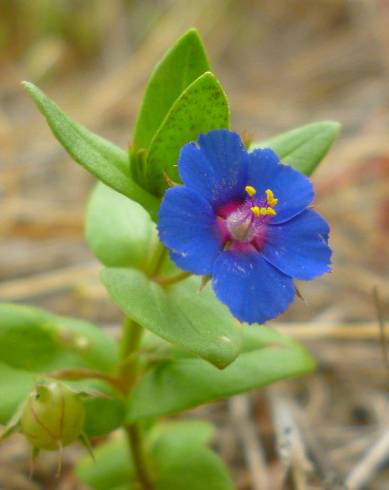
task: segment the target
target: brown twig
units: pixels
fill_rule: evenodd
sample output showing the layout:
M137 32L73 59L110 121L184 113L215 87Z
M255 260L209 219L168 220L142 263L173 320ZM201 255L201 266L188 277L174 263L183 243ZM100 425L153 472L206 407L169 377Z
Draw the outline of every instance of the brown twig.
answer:
M389 354L387 345L387 341L385 327L384 314L381 300L378 292L378 288L374 286L373 291L373 299L376 311L379 328L380 341L383 361L389 372Z
M88 369L81 368L77 368L73 369L69 368L70 369L63 369L55 371L48 373L48 377L63 380L70 380L93 379L98 379L106 382L112 386L120 391L122 390L122 385L120 380L99 371Z
M271 486L265 456L265 452L262 446L260 436L257 429L249 417L249 398L242 394L231 399L229 403L231 413L237 430L236 431L242 442L244 447L247 464L250 470L253 490L271 490Z
M346 486L348 490L359 490L367 487L366 486L376 473L380 466L389 460L389 429L387 429L385 433L379 438L367 452L361 460L352 470L346 480Z
M38 274L28 278L16 279L5 282L0 286L0 298L3 302L8 300L12 301L34 297L45 293L57 291L73 287L77 281L88 279L86 278L96 277L101 267L99 264L93 263L91 264L82 264L69 267L46 273Z

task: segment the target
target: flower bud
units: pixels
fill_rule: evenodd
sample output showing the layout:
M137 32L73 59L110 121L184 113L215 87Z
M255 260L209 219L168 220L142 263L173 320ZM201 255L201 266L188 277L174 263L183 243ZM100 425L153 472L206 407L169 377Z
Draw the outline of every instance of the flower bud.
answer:
M36 387L27 400L24 406L20 421L21 431L33 446L37 449L56 450L73 442L80 437L83 428L85 417L85 412L83 404L78 395L63 384L57 382L53 382L49 384L41 384Z

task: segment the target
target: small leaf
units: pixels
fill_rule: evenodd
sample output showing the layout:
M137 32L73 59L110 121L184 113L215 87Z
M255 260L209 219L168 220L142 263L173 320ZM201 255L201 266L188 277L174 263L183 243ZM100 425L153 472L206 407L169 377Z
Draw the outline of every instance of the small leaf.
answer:
M84 402L86 411L86 417L84 431L89 437L95 437L108 434L122 425L124 417L123 400L114 391L109 389L101 383L93 383L89 381L88 382L76 383L72 383L79 387L91 386L101 390L108 394L109 397L105 398L99 398L89 399Z
M145 187L157 195L162 195L166 187L165 173L173 182L179 182L177 163L180 150L184 144L197 139L200 133L205 133L213 129L229 128L229 108L226 96L221 85L212 73L208 72L202 75L190 85L186 89L175 102L152 140L144 169L145 173Z
M175 360L163 361L154 365L136 387L129 402L127 416L127 422L131 423L136 420L151 417L171 414L194 407L201 404L229 397L234 395L265 386L280 380L298 376L311 372L314 368L314 361L305 349L295 341L278 333L270 328L262 327L244 328L243 335L244 339L243 350L239 357L229 366L221 371L200 359L186 356L178 352Z
M153 489L158 490L232 490L234 487L223 462L213 451L206 446L213 432L213 428L205 422L193 421L187 421L160 425L154 428L147 439L148 455L155 478ZM124 437L120 437L97 448L95 453L96 459L96 465L88 459L83 459L76 469L76 474L91 490L107 490L118 489L135 490L136 486L133 465Z
M340 124L333 121L323 121L306 125L281 134L262 143L255 143L251 145L250 149L265 147L270 147L275 151L283 162L289 164L301 172L307 175L311 175L324 157L336 139L340 131Z
M31 96L40 111L46 119L54 135L73 159L100 180L117 191L142 205L155 220L157 214L158 202L155 198L139 186L132 180L127 152L117 147L108 141L96 135L72 120L62 112L60 108L37 87L28 82L22 82L25 88Z
M91 195L87 208L86 219L86 239L89 246L97 258L106 266L123 267L131 266L143 269L149 258L151 250L157 239L155 225L142 207L119 193L99 182Z
M155 430L160 430L161 434L152 446L152 456L156 462L159 470L159 476L156 486L156 490L233 490L234 486L223 462L213 451L206 446L207 439L202 441L199 435L210 435L213 429L208 424L195 421L191 422L182 422L167 424L162 429L158 426Z
M115 341L100 329L86 322L70 318L57 316L35 308L10 304L0 304L0 423L5 424L13 415L19 406L31 391L39 378L43 378L50 372L67 368L85 368L98 370L108 374L113 374L118 361L118 350ZM117 427L123 419L124 411L123 403L103 382L87 381L68 383L76 387L94 388L109 394L109 399L95 399L84 402L87 413L86 430L89 435L103 434ZM98 408L99 417L95 417Z
M128 445L123 434L122 437L116 437L115 439L100 445L94 450L94 455L95 461L91 461L89 457L81 459L75 470L76 476L92 490L111 490L121 488L128 490L135 490L134 479L134 469L132 460Z
M154 135L173 104L185 89L202 74L210 69L204 47L199 35L195 29L189 29L164 56L153 72L147 85L141 108L136 123L134 135L134 146L138 149L148 149Z
M164 288L149 279L139 271L132 269L109 268L103 271L102 280L115 303L119 306L128 317L166 340L177 344L200 356L219 367L223 368L234 360L240 352L241 337L240 328L225 306L218 302L213 293L208 287L199 292L199 281L194 278L190 278L168 288Z
M182 420L178 422L164 423L154 426L148 438L148 444L152 447L154 452L160 451L166 443L172 444L178 448L189 444L193 447L205 446L211 442L215 434L215 427L207 422L194 419L190 420Z

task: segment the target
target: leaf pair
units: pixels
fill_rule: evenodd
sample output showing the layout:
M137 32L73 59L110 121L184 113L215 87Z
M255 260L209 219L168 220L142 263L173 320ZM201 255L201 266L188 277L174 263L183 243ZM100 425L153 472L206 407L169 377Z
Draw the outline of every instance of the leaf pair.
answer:
M166 176L174 180L178 180L176 164L180 148L189 141L196 139L199 133L204 133L212 129L226 128L229 124L229 111L227 99L220 84L210 71L203 45L197 32L192 29L182 36L157 66L148 84L136 126L130 161L127 153L106 140L94 134L73 121L61 111L57 105L32 83L24 82L25 87L46 119L55 136L74 160L107 185L142 205L156 221L159 201L153 194L161 196L166 188Z
M156 67L147 86L135 129L130 160L127 153L106 140L96 135L70 119L39 89L30 83L24 82L25 87L46 119L55 136L74 160L107 185L142 205L151 216L153 220L157 219L159 199L166 187L166 178L178 182L177 162L180 150L184 144L197 139L199 134L212 129L229 128L229 111L228 102L220 84L211 72L203 44L196 30L191 29L178 40ZM339 124L329 121L311 124L284 134L261 144L272 147L284 161L304 172L310 174L326 153L337 135ZM260 145L254 143L253 148Z
M203 44L196 30L191 29L175 43L156 67L148 83L135 128L133 145L131 153L135 165L139 166L136 173L142 185L156 195L162 195L166 187L166 176L175 182L179 180L176 164L180 150L185 143L196 140L200 133L205 133L212 129L229 128L229 111L228 102L221 85L211 72Z

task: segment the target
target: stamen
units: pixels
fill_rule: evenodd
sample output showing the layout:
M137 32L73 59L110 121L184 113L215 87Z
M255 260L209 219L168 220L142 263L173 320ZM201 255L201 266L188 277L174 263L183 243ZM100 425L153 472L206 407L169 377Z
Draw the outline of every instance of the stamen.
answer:
M258 217L261 216L274 216L277 214L275 210L273 208L269 207L262 207L254 206L250 208L250 209L254 215Z
M272 208L273 207L278 203L278 199L274 197L274 195L271 189L268 189L264 192L266 193L267 201L268 205Z
M276 215L276 211L273 208L269 207L261 207L259 210L259 215L263 216L267 216L267 215L271 216L275 216Z
M252 197L256 194L256 190L253 186L247 185L245 188L245 190L250 197Z
M273 208L269 207L266 209L267 213L266 214L271 216L275 216L277 214L275 210Z
M265 208L259 208L258 206L254 206L250 208L250 209L255 216L259 217L261 214L261 210Z

